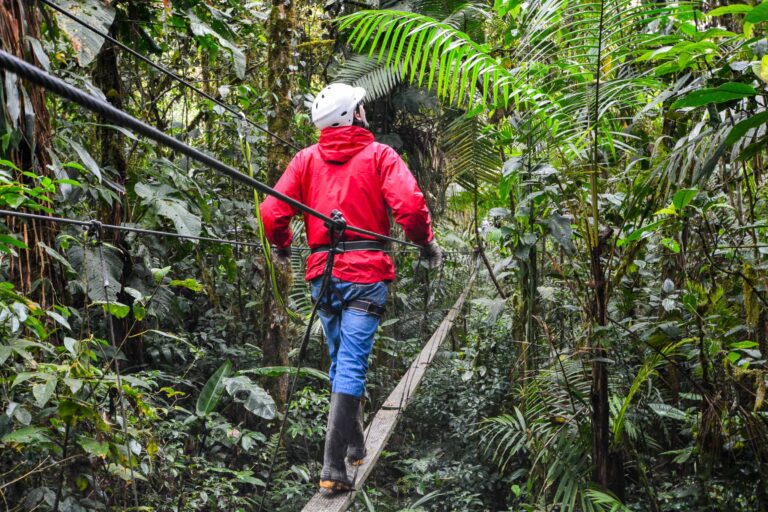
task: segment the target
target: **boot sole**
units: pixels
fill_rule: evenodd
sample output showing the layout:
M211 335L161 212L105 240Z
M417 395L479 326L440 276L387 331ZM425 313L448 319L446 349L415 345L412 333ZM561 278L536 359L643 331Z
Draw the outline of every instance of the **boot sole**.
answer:
M320 488L328 490L335 493L342 492L348 492L354 490L354 487L340 482L329 480L321 480L319 484Z

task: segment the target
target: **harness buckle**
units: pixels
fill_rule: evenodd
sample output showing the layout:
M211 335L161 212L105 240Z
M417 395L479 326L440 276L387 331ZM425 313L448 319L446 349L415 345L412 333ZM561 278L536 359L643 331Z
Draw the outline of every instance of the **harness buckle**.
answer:
M344 306L345 309L353 309L361 311L379 317L383 316L386 310L386 307L375 303L369 300L360 299L356 299L346 303Z

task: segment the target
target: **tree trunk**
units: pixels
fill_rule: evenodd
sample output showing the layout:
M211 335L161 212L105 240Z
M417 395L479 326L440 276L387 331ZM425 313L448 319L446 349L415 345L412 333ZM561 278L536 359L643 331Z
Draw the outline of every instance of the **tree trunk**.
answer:
M128 174L125 150L125 138L122 133L109 127L110 121L101 117L96 132L96 138L99 145L101 166L110 172L115 183L121 187L125 187L128 179ZM110 41L105 41L97 57L93 75L94 84L101 89L110 103L116 108L123 110L123 85L118 63L119 48ZM111 238L111 243L120 248L123 258L123 271L120 285L125 286L132 271L132 263L129 249L123 241L123 232L115 230L108 234ZM125 195L122 194L101 217L106 217L105 222L115 225L119 225L128 220L128 213L124 205ZM142 338L138 337L134 341L125 344L126 355L133 365L144 365ZM121 344L135 320L131 313L124 319L114 319L116 343ZM115 38L121 18L119 10L109 33ZM122 290L117 299L124 304L131 304L134 300Z
M610 482L609 473L609 459L608 455L610 434L609 429L608 385L607 370L605 360L607 354L598 336L593 335L592 354L592 383L591 394L592 416L592 453L594 469L593 480L607 488ZM600 256L600 247L596 240L595 246L591 248L591 266L594 288L592 312L595 327L605 326L607 322L606 309L606 284Z
M291 99L292 85L293 46L296 25L295 2L290 0L273 0L269 21L268 36L268 63L267 87L271 100L268 129L287 141L291 138L290 129L293 116L293 107ZM264 364L270 366L274 365L285 366L289 364L288 356L289 346L287 317L277 303L269 285L266 284L264 295L264 311L267 322L263 343ZM292 149L274 138L269 141L267 153L268 168L267 173L268 183L274 186L292 157ZM288 376L284 375L273 384L270 390L278 403L284 403L287 397L288 387ZM287 290L288 275L282 274L278 280L281 292ZM265 283L269 282L269 276L265 276ZM275 271L282 273L278 266Z
M47 109L44 89L38 86L26 85L14 75L4 76L2 115L0 119L0 135L11 133L11 144L7 152L0 153L0 158L11 160L21 171L30 171L37 175L51 176L49 151L51 143L50 117ZM21 294L29 295L45 307L56 302L56 294L63 290L63 286L56 276L50 259L38 242L42 242L53 247L56 235L55 224L46 222L19 220L5 220L11 232L20 233L29 250L19 250L19 257L11 259L9 269L10 279ZM30 40L40 38L39 29L40 23L39 14L34 4L20 0L0 0L0 48L40 67L40 63L35 55ZM14 178L31 186L35 184L28 178L18 174Z

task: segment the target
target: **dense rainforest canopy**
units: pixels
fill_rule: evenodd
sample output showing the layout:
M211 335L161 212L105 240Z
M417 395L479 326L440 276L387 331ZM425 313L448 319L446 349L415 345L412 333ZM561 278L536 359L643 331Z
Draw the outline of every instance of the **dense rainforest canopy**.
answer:
M479 265L479 275L461 315L352 506L352 511L768 511L768 416L765 406L768 345L768 175L768 1L534 0L385 0L380 4L339 0L0 0L0 48L271 186L297 150L318 140L307 109L322 86L335 80L364 87L371 131L405 159L426 196L446 259L441 270L429 270L414 250L391 246L398 271L372 356L365 417L372 418ZM257 211L263 194L4 70L0 92L0 504L5 510L296 511L316 492L328 404L328 357L317 324L302 362L299 346L312 306L303 273L307 252L301 219L296 220L291 269L274 266ZM20 212L81 222L12 216Z

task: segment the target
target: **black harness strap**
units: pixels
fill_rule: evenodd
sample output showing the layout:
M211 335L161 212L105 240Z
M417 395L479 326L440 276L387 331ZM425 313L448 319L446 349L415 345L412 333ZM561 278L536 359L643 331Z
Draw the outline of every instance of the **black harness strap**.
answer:
M368 300L355 299L344 304L344 309L353 309L365 312L365 313L380 317L385 313L387 307L380 305Z
M386 245L382 242L371 240L354 240L352 241L340 241L333 250L336 254L354 251L363 251L367 250L372 251L386 251ZM331 245L323 245L316 247L310 249L312 254L327 252L331 251Z
M331 283L326 291L326 301L319 304L317 308L329 314L336 313L330 304L330 294L333 294L342 303L341 310L353 309L367 313L381 318L386 311L386 307L365 299L354 299L350 301L345 301L340 293ZM315 303L317 300L313 300Z

